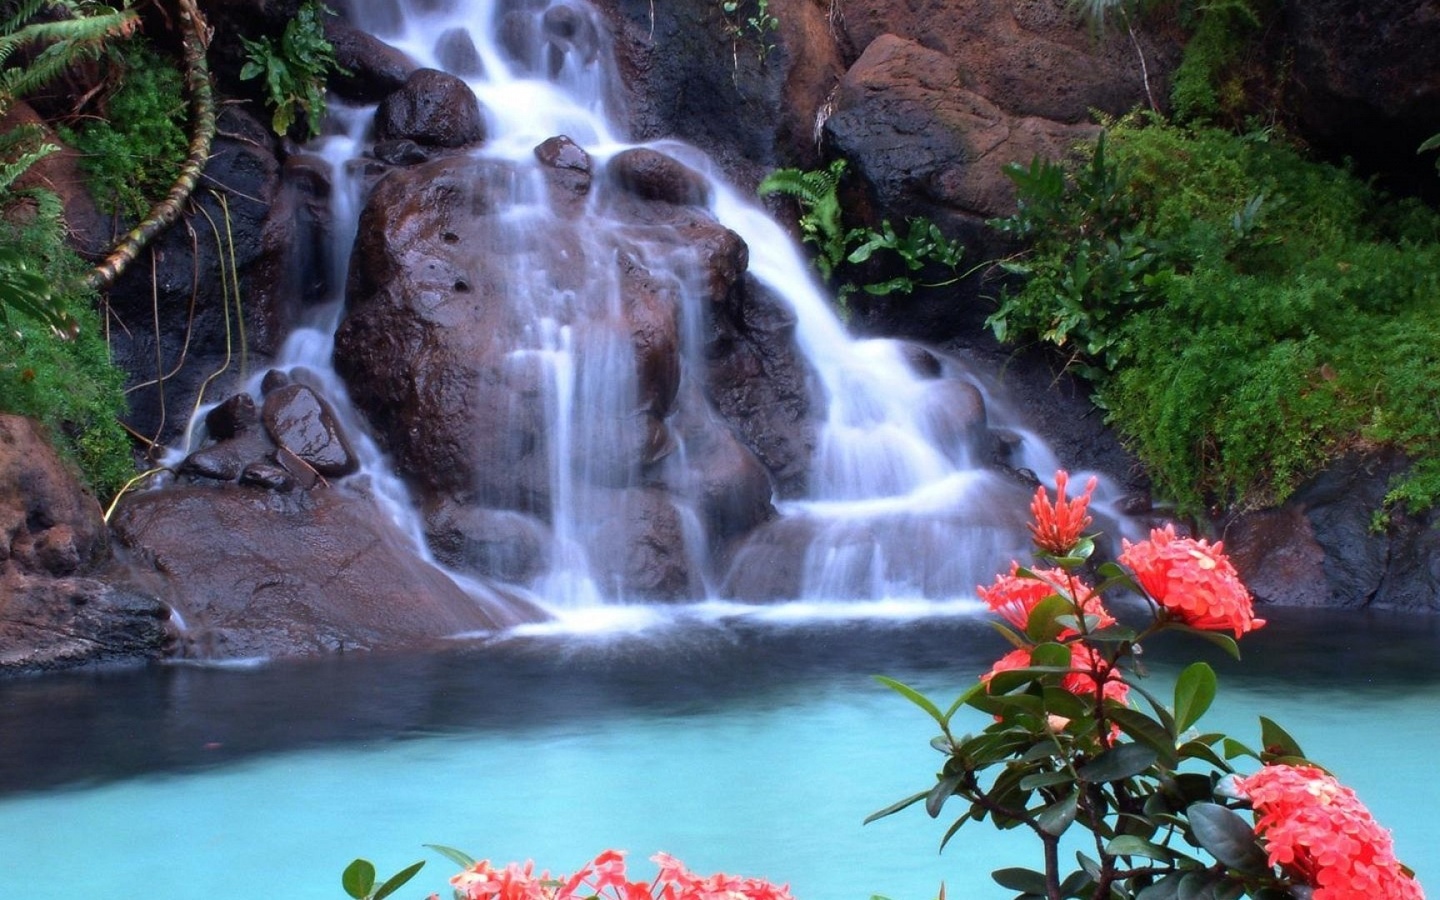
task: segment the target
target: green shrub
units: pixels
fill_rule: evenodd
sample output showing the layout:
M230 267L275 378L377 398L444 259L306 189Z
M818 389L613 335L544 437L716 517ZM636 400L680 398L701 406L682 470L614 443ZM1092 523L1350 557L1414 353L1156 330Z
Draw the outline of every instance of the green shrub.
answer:
M76 324L71 337L62 340L48 321L25 315L10 315L0 334L0 410L34 418L48 425L62 455L76 464L98 497L112 496L134 473L129 441L118 419L124 413L123 375L111 362L94 307L95 296L82 285L86 264L65 247L60 237L60 202L53 194L41 193L24 199L34 204L34 214L25 225L14 225L16 206L9 203L8 218L0 220L0 269L6 259L22 259L42 273L51 290L45 302Z
M1278 502L1334 454L1353 448L1393 446L1419 462L1409 479L1396 484L1390 500L1424 507L1440 494L1440 391L1432 384L1440 361L1440 334L1433 326L1440 304L1440 215L1417 204L1389 202L1346 171L1308 161L1280 142L1208 128L1180 128L1157 122L1125 121L1112 127L1082 165L1065 168L1041 161L1010 170L1020 193L1019 213L994 225L1029 242L1028 250L1008 265L1027 280L1003 296L990 324L1001 338L1035 337L1061 348L1090 379L1110 420L1146 463L1160 489L1187 509Z
M65 141L83 154L81 163L94 197L103 210L138 219L146 214L154 202L167 193L188 153L187 106L183 91L183 77L172 61L134 39L111 51L110 61L119 87L103 104L100 115L60 131Z
M239 75L243 81L262 76L267 98L272 108L272 130L283 137L299 121L304 121L305 137L315 137L320 133L326 109L327 80L330 73L346 73L334 57L334 48L325 36L321 16L329 10L316 0L306 0L286 27L278 43L267 37L256 40L240 38L248 58Z

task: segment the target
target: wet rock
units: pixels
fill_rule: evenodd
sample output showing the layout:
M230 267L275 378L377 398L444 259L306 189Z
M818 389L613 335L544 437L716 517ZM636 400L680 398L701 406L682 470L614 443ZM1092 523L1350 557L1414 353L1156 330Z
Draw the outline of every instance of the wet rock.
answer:
M589 192L593 180L592 160L585 151L566 136L555 136L541 143L534 150L536 158L545 166L545 172L551 188L551 195L556 201L557 213L567 217L573 217L583 211L585 198Z
M543 574L551 559L551 539L548 529L535 517L512 511L471 507L443 501L426 514L426 539L437 560L454 570L517 585L527 585Z
M756 281L747 277L721 296L714 297L704 351L708 364L708 396L773 477L780 497L802 496L816 447L819 411L812 407L813 375L795 343L795 315Z
M313 390L303 384L291 384L266 394L261 417L269 434L279 447L291 452L321 476L336 477L351 474L357 470L358 462L329 405Z
M407 79L418 67L414 60L402 51L359 29L338 18L325 18L325 34L334 49L335 57L342 72L330 76L327 83L340 96L355 103L370 104L378 102L404 85Z
M455 74L463 78L477 78L484 75L483 62L468 30L461 28L449 28L440 34L436 40L434 50L437 60L444 70Z
M243 392L231 396L213 408L206 414L204 421L207 433L216 440L223 440L234 437L258 423L259 419L253 396Z
M375 115L377 141L408 139L424 146L454 148L484 142L486 135L485 124L478 100L465 82L453 75L432 69L419 69L412 73L401 88L388 95L380 102Z
M957 468L964 469L987 466L1000 453L998 439L989 429L984 395L976 385L958 379L929 381L922 396L920 415L925 432Z
M699 573L692 570L692 562L701 548L687 548L681 515L673 500L666 492L647 489L630 489L597 493L589 499L598 513L591 526L594 535L591 562L596 579L616 597L629 600L676 600L700 595Z
M55 453L40 426L27 418L0 414L0 674L123 660L158 658L169 640L168 609L160 600L125 583L124 574L112 565L105 526L99 506Z
M291 655L350 650L431 646L445 636L530 621L539 613L520 601L512 603L492 591L474 597L417 555L414 548L371 500L343 489L286 494L234 486L180 485L127 497L112 518L118 550L136 567L147 569L188 625L181 653L211 658Z
M1440 611L1440 536L1433 527L1440 514L1413 515L1396 510L1383 530L1373 527L1393 478L1405 471L1407 463L1399 454L1354 454L1335 460L1327 469L1307 482L1281 507L1240 514L1224 530L1225 544L1243 579L1261 603L1348 608L1369 607Z
M705 206L708 202L710 194L709 186L702 175L671 157L649 148L640 147L622 151L611 158L608 164L608 171L613 181L623 189L649 200L685 205Z
M425 149L411 139L397 139L376 142L371 149L372 154L381 161L391 165L414 165L425 161L431 156Z
M282 466L257 462L246 465L239 477L239 483L243 485L249 485L279 492L287 492L297 487L295 478Z

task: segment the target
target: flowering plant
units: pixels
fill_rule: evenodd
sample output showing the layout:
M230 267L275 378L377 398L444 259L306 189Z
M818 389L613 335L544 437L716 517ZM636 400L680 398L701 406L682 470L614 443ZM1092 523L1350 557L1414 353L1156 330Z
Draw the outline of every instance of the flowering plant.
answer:
M699 877L670 855L658 852L652 859L660 869L653 880L631 880L627 874L624 851L606 850L572 874L554 876L544 871L536 873L533 862L511 863L498 869L488 860L477 861L462 852L448 847L429 845L461 867L461 871L449 878L455 900L793 900L788 888L761 879L720 874ZM424 863L416 863L374 888L374 866L365 860L355 860L341 877L345 890L356 900L381 900L411 878ZM438 900L437 894L427 900Z
M1216 696L1217 679L1209 664L1196 661L1179 674L1169 706L1141 685L1140 644L1162 631L1188 632L1214 642L1238 659L1236 639L1264 625L1221 544L1177 535L1173 528L1155 529L1144 542L1124 541L1117 561L1089 568L1095 539L1084 534L1095 479L1071 499L1064 471L1057 473L1055 498L1039 487L1031 507L1038 566L1014 564L978 595L1002 619L994 626L1015 647L944 710L916 690L892 679L879 679L925 711L941 728L932 745L947 757L933 785L870 816L870 822L920 802L933 818L953 796L968 804L941 839L942 848L964 825L988 819L999 830L1025 829L1042 843L1043 868L1003 868L991 877L1026 900L1190 900L1309 898L1313 900L1424 900L1413 873L1395 859L1390 835L1377 824L1352 792L1304 755L1295 740L1272 720L1261 716L1259 751L1220 733L1195 728ZM1149 619L1138 628L1119 622L1103 604L1105 593L1123 590L1144 599ZM979 734L957 734L952 719L967 706L993 718ZM1074 868L1061 862L1061 841L1079 836ZM1232 764L1245 758L1261 763L1257 772L1242 778Z

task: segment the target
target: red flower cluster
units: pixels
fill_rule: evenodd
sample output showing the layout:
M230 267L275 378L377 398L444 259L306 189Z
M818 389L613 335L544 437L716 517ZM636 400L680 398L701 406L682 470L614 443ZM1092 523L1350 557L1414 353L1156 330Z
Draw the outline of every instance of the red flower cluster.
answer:
M1093 476L1088 480L1084 492L1078 497L1067 501L1068 473L1062 469L1056 472L1056 500L1051 502L1043 485L1038 488L1031 504L1031 511L1035 522L1029 527L1035 542L1041 549L1056 555L1066 555L1080 539L1083 531L1092 521L1087 512L1088 503L1099 481Z
M719 874L701 877L690 872L678 861L663 852L652 858L660 868L654 882L632 881L627 877L623 851L606 850L572 875L554 879L547 873L535 874L533 863L528 862L523 866L513 863L498 870L488 861L479 861L449 880L459 896L469 900L794 900L786 887L778 887L764 880Z
M1223 553L1223 543L1176 537L1173 526L1168 525L1163 529L1153 529L1149 540L1135 544L1125 541L1118 561L1132 570L1141 586L1161 606L1186 624L1198 629L1219 631L1232 630L1236 637L1263 626L1265 621L1254 617L1251 595L1241 581L1233 565Z
M1100 596L1081 580L1058 568L1033 568L1032 575L1020 575L1018 563L1012 561L1009 574L999 575L991 587L977 586L977 593L992 611L996 612L1021 631L1026 628L1031 612L1040 602L1058 593L1055 585L1063 586L1073 602L1077 597L1084 613L1099 617L1098 628L1114 624L1115 620L1104 608ZM1076 633L1071 630L1060 634L1064 637Z
M1236 789L1250 800L1257 814L1256 833L1264 842L1270 863L1315 888L1313 900L1425 900L1421 887L1395 860L1391 835L1378 824L1352 791L1314 766L1266 765L1252 776L1236 779Z
M1120 671L1104 662L1103 658L1086 645L1073 642L1070 646L1072 671L1062 676L1061 687L1073 694L1082 696L1094 694L1097 683L1103 682L1102 694L1104 699L1114 701L1123 705L1127 702L1129 686L1122 680ZM1028 667L1032 664L1031 649L1021 648L1008 653L994 664L990 671L981 676L981 681L988 685L995 675L1005 671Z

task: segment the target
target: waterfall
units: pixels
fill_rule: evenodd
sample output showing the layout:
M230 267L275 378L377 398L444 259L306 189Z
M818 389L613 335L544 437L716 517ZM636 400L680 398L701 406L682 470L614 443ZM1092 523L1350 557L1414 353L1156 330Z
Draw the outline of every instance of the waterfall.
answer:
M520 551L476 525L485 549L453 574L460 585L495 577L571 624L598 609L627 609L658 599L737 612L734 602L787 601L790 610L874 611L887 602L919 613L973 605L973 589L1028 546L1023 517L1031 489L1014 471L1054 472L1055 459L975 372L942 355L896 340L852 339L794 239L755 202L726 183L702 152L674 141L630 144L608 39L599 15L578 0L452 0L350 0L349 19L427 68L447 71L467 84L483 110L487 139L464 152L483 188L461 181L448 190L485 215L482 239L446 232L445 241L477 245L444 258L455 295L415 301L455 309L463 300L494 319L487 341L509 341L494 363L474 364L468 388L521 385L502 397L474 398L510 417L455 432L507 445L476 452L474 467L505 468L484 481L458 473L420 499L381 450L338 368L337 337L355 297L323 297L285 343L275 366L311 383L331 401L361 460L358 480L430 560L427 514L478 517L512 535L543 534L544 551ZM705 471L716 444L733 459L741 430L712 404L705 346L718 290L773 299L793 321L793 339L809 381L813 447L802 476L783 484L771 459L763 510L732 535L706 503L742 504L745 490ZM633 217L606 172L640 148L700 179L695 211L674 217L677 229L700 229L711 243L729 246L697 216L740 237L747 275L717 289L703 253ZM332 169L334 217L333 285L356 284L349 262L371 189L356 161L370 152L375 109L333 103L329 133L312 147ZM558 213L536 148L559 137L585 157L595 185L583 198L583 226ZM659 323L675 319L677 374L644 344L665 343L633 320L637 284L677 305L641 312ZM747 448L737 471L761 471ZM450 167L445 178L472 177ZM1095 507L1103 515L1108 486Z

